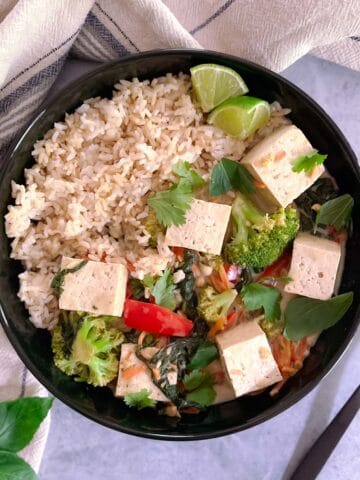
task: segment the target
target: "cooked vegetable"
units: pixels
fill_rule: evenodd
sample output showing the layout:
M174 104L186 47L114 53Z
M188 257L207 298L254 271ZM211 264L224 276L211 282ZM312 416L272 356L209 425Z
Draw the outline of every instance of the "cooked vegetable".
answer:
M159 234L164 233L164 228L159 222L156 215L155 210L154 210L150 208L149 211L147 218L146 217L145 227L150 236L149 242L149 246L152 248L156 248L157 247L158 239Z
M188 318L194 320L197 316L197 312L196 308L198 303L197 296L195 292L195 277L192 270L193 264L195 264L199 261L199 257L197 253L191 250L185 250L184 255L184 259L181 268L184 272L185 276L184 280L179 283L180 292L183 300L183 310Z
M189 370L194 370L205 367L213 361L218 358L219 354L216 345L211 342L207 341L201 344L200 344L193 357L192 357L188 367Z
M158 305L128 299L125 301L124 314L124 318L126 326L139 330L157 334L183 337L188 335L191 331L193 327L193 323L189 320L180 315L176 314L165 308Z
M265 319L273 321L279 319L281 314L280 305L281 294L276 288L269 286L262 285L258 283L250 283L242 288L241 295L246 309L250 310L257 310L263 307Z
M297 206L300 214L301 230L308 231L313 230L316 223L316 217L317 213L314 208L319 207L329 200L336 197L336 193L333 182L330 178L319 178L315 183L295 200Z
M200 316L210 323L214 323L220 318L226 318L229 310L235 299L237 295L237 291L233 289L226 290L225 292L218 294L213 287L209 286L202 289L199 294L197 310Z
M290 250L283 253L283 255L270 265L268 265L258 277L257 280L258 282L270 278L278 278L282 277L288 273L290 267L291 259L292 255Z
M52 347L55 365L61 370L68 375L74 375L77 381L84 381L95 386L104 386L111 382L117 375L118 369L120 346L124 339L123 334L116 328L111 326L109 317L103 316L95 317L89 314L76 312L69 312L62 311L59 322L55 327L52 333Z
M143 389L138 392L130 393L126 395L125 394L124 401L129 407L133 407L138 409L139 410L150 407L151 408L155 407L156 403L156 401L152 399L149 398L150 393L148 389Z
M80 262L75 266L71 268L66 268L61 270L57 272L53 278L50 286L55 290L56 297L60 297L63 291L63 286L66 274L74 273L78 271L84 266L85 266L88 261L89 260L84 260Z
M214 402L216 395L215 389L213 388L214 380L213 376L209 373L202 370L195 370L185 376L183 381L185 388L189 393L187 393L186 398L187 402L194 403L203 407L210 405Z
M353 292L348 292L326 300L320 300L304 297L296 297L289 302L285 310L285 327L284 336L291 340L300 340L304 337L315 333L319 333L324 330L332 326L343 317L352 304L353 298Z
M223 157L218 164L214 166L211 173L210 186L210 195L214 196L223 194L232 189L247 194L254 193L255 189L254 181L252 176L244 166L237 162Z
M131 297L136 300L143 300L145 299L144 292L144 287L142 283L139 279L131 277L130 276L128 283L129 289L129 293L131 293Z
M257 269L261 269L275 261L282 253L286 247L294 238L299 228L299 219L295 208L289 207L285 209L280 209L270 215L260 212L250 201L240 194L238 194L233 205L232 211L233 229L233 238L226 248L226 252L230 261L241 266L250 266Z
M293 162L292 171L298 173L303 171L307 172L311 172L317 165L323 164L327 157L327 155L319 154L317 150L308 155L303 155L299 157Z
M177 304L176 299L175 290L175 286L173 282L173 277L170 273L170 269L166 269L161 277L156 280L148 276L144 278L144 284L149 288L151 293L154 297L156 304L164 307L170 310L174 310Z
M352 196L348 194L344 194L334 199L328 201L322 205L316 217L316 223L323 225L332 225L337 231L347 226L349 222L351 215L352 209L354 204L354 200Z

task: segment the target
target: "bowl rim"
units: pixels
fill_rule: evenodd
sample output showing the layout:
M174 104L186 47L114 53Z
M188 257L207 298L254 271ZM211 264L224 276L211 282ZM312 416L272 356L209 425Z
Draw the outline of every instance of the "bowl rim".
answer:
M231 434L253 427L273 418L290 408L307 395L325 378L340 360L352 342L360 323L360 304L354 314L354 322L345 335L345 339L336 350L331 359L320 373L297 391L291 393L280 402L271 406L261 413L241 424L223 428L218 428L214 431L203 433L169 433L147 432L127 427L105 418L100 414L89 413L87 409L72 403L68 396L57 389L27 356L21 347L9 324L0 297L0 323L17 354L25 365L38 381L52 394L70 408L101 425L123 433L129 434L143 438L172 441L189 441L209 439ZM158 49L126 55L115 61L102 63L97 67L71 81L57 92L50 100L45 99L38 108L30 120L15 137L7 149L0 173L0 186L2 183L11 161L28 132L32 127L46 112L49 107L61 99L63 92L74 88L81 82L87 81L106 69L133 60L150 58L156 56L172 56L188 54L200 54L206 56L218 57L219 63L223 58L230 62L240 63L253 70L271 77L295 92L325 120L329 129L343 146L347 153L360 184L360 168L355 154L347 139L332 119L319 104L300 88L287 79L265 67L254 62L236 56L210 50L178 48L176 49Z

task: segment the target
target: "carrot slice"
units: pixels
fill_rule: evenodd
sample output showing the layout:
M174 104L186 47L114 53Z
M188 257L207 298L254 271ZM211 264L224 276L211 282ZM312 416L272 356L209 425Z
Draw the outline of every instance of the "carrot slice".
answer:
M139 364L141 365L136 365L129 367L122 372L122 377L125 381L129 381L130 380L134 377L145 371L146 367L145 364Z

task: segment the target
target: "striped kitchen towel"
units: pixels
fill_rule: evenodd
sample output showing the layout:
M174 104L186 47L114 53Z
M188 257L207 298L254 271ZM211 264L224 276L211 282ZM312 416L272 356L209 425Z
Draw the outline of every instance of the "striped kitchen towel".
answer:
M360 0L352 0L167 0L0 0L0 166L9 144L16 134L30 119L58 75L68 55L100 62L107 62L132 53L159 48L205 48L229 53L255 61L276 71L280 71L308 52L355 69L360 69ZM45 394L44 390L26 370L11 348L0 328L0 399L15 398L22 395ZM47 419L25 455L36 470L39 465L49 424Z

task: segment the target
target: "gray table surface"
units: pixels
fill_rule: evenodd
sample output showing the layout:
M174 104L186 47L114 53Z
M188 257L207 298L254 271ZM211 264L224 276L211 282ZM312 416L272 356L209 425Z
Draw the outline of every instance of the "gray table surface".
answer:
M152 476L158 480L178 479L197 480L241 479L262 480L286 480L304 454L358 385L360 368L360 332L332 372L306 397L276 418L249 430L218 439L195 442L178 442L174 443L146 440L115 432L100 426L83 417L60 402L56 400L52 413L51 429L40 472L40 480L117 480L121 479L136 480ZM360 73L306 55L282 74L312 96L332 117L346 136L360 159ZM359 478L360 462L360 414L353 422L320 474L318 480L352 480ZM69 60L53 88L52 93L98 64Z

